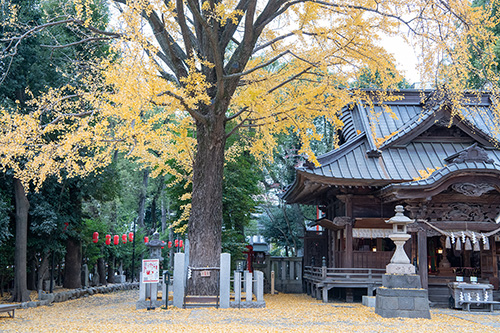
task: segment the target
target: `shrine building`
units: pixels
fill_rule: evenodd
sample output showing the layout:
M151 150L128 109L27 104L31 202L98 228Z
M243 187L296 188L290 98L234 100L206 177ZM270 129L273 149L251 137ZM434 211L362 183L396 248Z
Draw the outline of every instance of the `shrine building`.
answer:
M489 95L466 94L463 99L461 117L453 109L452 98L444 91L403 90L393 94L399 98L394 101L367 103L361 101L345 108L341 116L344 126L340 135L340 147L318 157L319 166L308 163L296 170L296 178L283 195L285 202L318 206L325 216L315 222L321 228L306 231L304 239L304 279L320 281L321 277L313 271L325 266L333 274L338 273L340 283L328 285L327 291L345 287L345 296L352 299L352 290L357 288L356 280L345 273L359 270L371 283L358 283L370 293L378 286L372 272L380 272L389 262L395 247L388 237L393 227L385 222L393 216L396 204L404 206L404 214L415 221L407 227L412 238L405 245L406 252L421 278L423 288L444 288L459 275L467 281L472 277L477 277L478 281L491 284L498 290L498 260L500 252L500 180L500 133L494 131L500 115L494 113L493 106L496 101Z

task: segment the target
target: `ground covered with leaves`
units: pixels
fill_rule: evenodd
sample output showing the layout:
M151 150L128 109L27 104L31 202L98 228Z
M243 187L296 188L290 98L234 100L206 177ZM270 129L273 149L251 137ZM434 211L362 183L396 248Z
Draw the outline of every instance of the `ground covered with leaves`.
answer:
M135 305L138 295L137 289L109 294L101 294L42 307L16 310L14 319L10 318L4 313L0 314L0 332L141 332L167 331L186 332L477 332L500 331L500 312L486 313L469 313L457 310L441 309L431 310L432 319L384 319L374 313L374 309L353 303L323 303L305 295L266 295L267 308L262 309L176 309L171 307L167 310L160 308L152 310L136 310Z

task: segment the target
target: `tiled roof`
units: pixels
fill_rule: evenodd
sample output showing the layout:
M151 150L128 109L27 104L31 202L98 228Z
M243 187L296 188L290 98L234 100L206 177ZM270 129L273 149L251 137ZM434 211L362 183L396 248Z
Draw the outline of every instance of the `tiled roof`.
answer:
M500 163L471 162L465 162L461 163L453 163L442 168L432 173L429 177L422 179L414 181L396 184L392 185L394 187L418 187L430 185L438 182L447 176L455 172L464 171L472 172L485 171L496 171L500 172Z
M303 186L297 182L303 182L309 179L331 185L342 184L383 186L401 183L401 186L422 186L436 181L456 171L500 170L500 152L491 141L500 141L500 134L493 131L495 120L488 106L490 102L488 95L464 105L463 113L465 118L459 123L454 119L454 124L463 132L462 137L443 139L428 137L417 137L439 122L449 121L450 113L448 108L438 103L426 108L422 101L422 92L401 92L403 99L386 103L390 107L391 113L387 112L382 105L375 104L372 110L360 104L345 109L341 117L345 125L344 132L345 143L338 148L318 157L320 167L300 169L300 180L296 180L284 195L284 199L293 198L300 191L305 191ZM484 147L492 163L477 162L450 163L449 157L462 151L470 146L477 141ZM417 181L412 180L421 177L419 171L437 169L428 178ZM377 149L376 138L388 138ZM377 114L377 120L372 116Z
M383 151L381 157L375 158L371 158L367 156L366 152L368 148L366 137L360 136L357 141L350 142L349 149L342 149L343 147L333 151L334 154L322 157L324 162L320 167L312 169L304 169L305 172L315 175L340 179L367 180L385 180L389 182L401 182L410 181L420 176L419 170L427 170L427 168L444 168L446 163L445 160L448 156L459 152L470 146L470 143L450 142L411 142L404 148L388 148ZM497 151L489 151L489 156L496 162L500 164L500 153Z

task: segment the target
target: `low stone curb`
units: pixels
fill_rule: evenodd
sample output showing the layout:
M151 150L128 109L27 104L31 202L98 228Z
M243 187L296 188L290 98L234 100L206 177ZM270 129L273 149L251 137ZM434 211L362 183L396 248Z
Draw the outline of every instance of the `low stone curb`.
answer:
M20 303L19 308L23 309L36 307L41 306L50 305L51 303L62 302L69 300L77 299L82 297L86 297L100 293L102 294L125 290L139 289L139 285L138 281L133 283L129 283L111 284L106 286L102 286L76 289L63 292L48 294L41 294L40 301L34 301L24 302Z
M231 301L230 304L230 308L264 308L267 306L266 305L265 301L256 302L254 301L240 301L242 302Z

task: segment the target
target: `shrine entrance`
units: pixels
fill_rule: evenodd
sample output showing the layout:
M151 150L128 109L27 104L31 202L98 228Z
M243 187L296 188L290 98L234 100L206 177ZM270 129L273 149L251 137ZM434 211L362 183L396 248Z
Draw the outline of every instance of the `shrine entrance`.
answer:
M452 246L446 247L443 241L446 238L442 236L434 236L428 238L427 244L428 258L428 274L441 277L454 277L459 276L468 277L472 276L481 277L481 261L482 253L489 252L481 250L478 246L464 244L466 245L456 243Z

